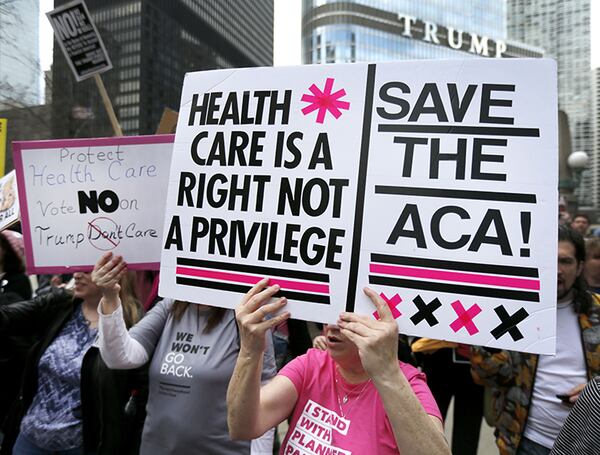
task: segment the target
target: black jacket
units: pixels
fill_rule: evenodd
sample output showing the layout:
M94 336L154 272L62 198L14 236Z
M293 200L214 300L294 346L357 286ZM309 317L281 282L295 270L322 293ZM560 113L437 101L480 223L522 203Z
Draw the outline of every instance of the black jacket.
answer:
M8 336L0 335L0 391L0 425L4 420L11 404L17 398L26 356L35 339L32 335L26 335L20 334L13 336ZM32 295L31 285L28 277L23 273L7 273L2 277L0 285L0 306L24 300L30 299Z
M145 412L145 401L147 397L147 368L133 370L119 371L108 369L102 360L97 349L92 346L84 356L81 373L81 393L84 453L107 454L134 454L138 453ZM30 406L37 391L38 365L41 357L47 348L57 336L81 302L73 297L62 289L56 289L48 293L29 301L0 306L0 334L29 333L38 333L40 336L28 354L19 397L14 403L3 427L5 435L0 455L9 455L19 432L21 421Z

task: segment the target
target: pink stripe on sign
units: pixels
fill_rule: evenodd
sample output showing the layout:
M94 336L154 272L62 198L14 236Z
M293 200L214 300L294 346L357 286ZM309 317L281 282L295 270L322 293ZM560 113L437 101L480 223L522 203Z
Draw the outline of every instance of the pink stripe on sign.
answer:
M181 267L176 267L176 274L219 280L240 282L254 285L262 279L262 276L258 276L244 274L211 270L197 268ZM329 294L329 286L325 284L309 283L293 281L275 278L270 278L269 283L271 285L278 284L282 289L303 291L316 293Z
M498 276L457 272L401 266L377 264L370 264L370 272L383 274L449 281L486 285L524 289L539 290L540 286L539 280L533 280L518 278L510 278Z

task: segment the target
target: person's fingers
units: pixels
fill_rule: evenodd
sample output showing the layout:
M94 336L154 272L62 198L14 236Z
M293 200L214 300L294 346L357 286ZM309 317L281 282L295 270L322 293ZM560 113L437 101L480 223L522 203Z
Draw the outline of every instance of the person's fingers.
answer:
M120 279L127 270L127 265L125 261L124 262L121 257L118 261L116 266L107 270L102 269L99 271L92 274L92 280L99 286L104 286L113 284L119 281Z
M365 287L363 290L365 294L369 297L375 306L380 317L380 320L385 321L394 321L394 318L390 309L386 302L371 288Z
M269 282L269 278L265 277L255 284L245 295L240 303L242 305L246 304L251 298L260 292L267 287Z
M326 343L326 339L324 336L320 335L316 337L315 337L313 341L313 347L314 347L321 350L326 350L327 346Z
M347 322L358 322L363 324L377 331L380 327L380 322L376 320L369 316L364 315L360 315L355 313L342 312L339 317L340 321Z
M360 350L363 345L364 341L362 337L354 332L350 330L342 328L340 328L340 333L345 336Z
M257 324L257 329L259 333L263 333L270 329L271 329L278 325L290 317L290 313L286 311L272 318Z
M580 384L570 389L567 393L567 395L571 396L577 394L579 394L584 388L586 384Z
M121 267L125 262L122 256L114 256L109 262L104 265L101 269L104 273L104 274L108 274L117 268Z
M362 337L368 337L372 336L376 334L376 330L370 328L360 322L350 322L338 321L338 327L349 330L353 332Z
M280 289L280 285L274 285L270 286L255 294L244 304L244 310L249 314L254 312L261 306L277 293Z
M576 402L580 395L581 394L577 393L575 394L570 396L569 398L569 402L573 404Z
M122 256L113 256L111 251L110 256L105 254L96 264L92 272L92 276L97 276L95 277L101 278L105 276L117 266L124 262ZM107 259L106 261L102 261L102 259Z
M98 270L110 261L112 257L113 253L109 251L105 253L99 258L94 267L94 270Z
M259 323L263 321L266 316L277 311L282 308L287 304L287 299L284 297L282 297L275 301L276 302L267 303L261 306L253 312L249 314L247 321L249 323Z

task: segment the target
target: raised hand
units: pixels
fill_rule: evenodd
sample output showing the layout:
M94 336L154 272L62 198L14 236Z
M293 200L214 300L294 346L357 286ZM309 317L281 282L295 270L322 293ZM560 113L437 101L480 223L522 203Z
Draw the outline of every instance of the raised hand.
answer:
M236 317L240 330L241 350L246 354L254 354L258 353L262 354L265 348L265 337L266 331L276 326L285 320L290 316L289 312L284 312L270 319L264 319L270 314L276 312L286 305L288 301L283 297L271 302L273 297L280 289L279 285L268 286L269 278L264 278L255 285L244 297L236 309Z
M371 299L381 319L375 320L370 316L360 315L353 313L341 313L338 323L341 333L356 345L363 367L372 379L387 372L395 372L398 368L397 352L398 348L398 328L389 307L375 291L369 288L364 288L364 292Z
M121 278L127 271L127 266L122 256L113 256L113 252L107 252L101 256L95 265L91 275L91 278L94 284L99 287L102 292L104 298L113 300L118 297L120 290L119 282Z

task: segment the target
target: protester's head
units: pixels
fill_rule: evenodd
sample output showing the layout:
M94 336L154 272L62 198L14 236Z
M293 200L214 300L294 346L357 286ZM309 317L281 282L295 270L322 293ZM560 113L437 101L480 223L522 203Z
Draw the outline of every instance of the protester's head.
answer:
M0 233L0 271L9 274L24 273L25 271L24 248L22 236L19 232L5 230Z
M579 213L574 216L570 226L574 230L578 232L582 235L586 235L588 230L590 226L590 219L588 215Z
M92 302L97 301L99 302L102 296L100 288L94 284L91 278L91 274L83 272L73 272L74 287L73 288L74 296L83 300Z
M350 341L347 337L342 334L338 326L334 325L325 325L325 333L327 349L330 356L341 366L348 369L355 369L361 362L356 345Z
M557 281L557 298L560 300L572 296L576 311L578 312L586 312L589 308L591 301L583 273L583 268L586 256L584 239L580 233L565 227L559 225L558 234L558 258Z
M585 240L586 258L584 266L584 277L589 287L596 289L600 287L600 237L592 237Z

